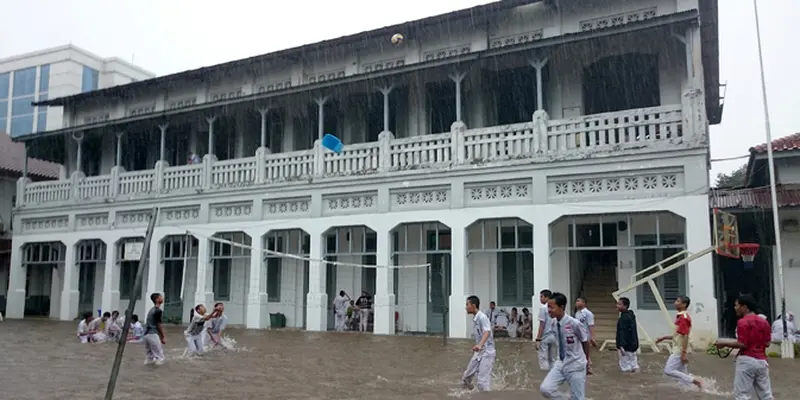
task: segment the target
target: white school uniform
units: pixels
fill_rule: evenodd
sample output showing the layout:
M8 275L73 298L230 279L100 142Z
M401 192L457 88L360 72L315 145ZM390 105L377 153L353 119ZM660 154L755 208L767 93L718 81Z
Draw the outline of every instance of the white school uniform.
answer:
M335 327L336 331L344 331L346 327L347 314L347 310L349 306L349 299L345 296L339 296L334 299L333 305L335 313Z
M88 335L81 335L90 331L89 328L89 324L86 323L85 319L83 319L78 323L77 334L78 338L81 343L88 343L89 341L90 336Z
M554 327L553 323L554 319L549 316L546 303L540 309L538 319L540 324L544 326L543 332L539 344L538 356L540 369L545 371L550 370L555 362L556 356L555 350L557 345L554 333Z
M549 372L540 386L540 394L546 398L560 398L558 387L563 383L567 383L571 393L571 400L581 400L585 398L585 388L587 368L587 358L583 348L585 343L589 341L589 335L582 323L574 318L564 314L560 321L555 321L554 334L556 338L558 359Z
M88 330L96 332L92 337L94 342L103 342L107 340L107 335L105 332L105 330L100 328L101 323L103 322L101 318L94 318L88 325Z
M130 342L128 343L142 343L142 338L144 335L144 328L141 323L137 321L136 323L132 324L130 328L132 333L132 339L128 341Z
M496 357L496 352L492 330L492 326L487 315L480 311L478 311L473 318L473 334L476 344L479 344L484 333L488 332L489 336L486 342L479 352L474 352L466 369L462 376L462 383L468 386L471 382L473 377L476 377L476 385L479 391L490 391L493 365Z
M206 328L205 329L206 320L203 319L206 315L195 313L193 318L184 333L187 344L187 355L201 354L204 350L204 342L203 338Z

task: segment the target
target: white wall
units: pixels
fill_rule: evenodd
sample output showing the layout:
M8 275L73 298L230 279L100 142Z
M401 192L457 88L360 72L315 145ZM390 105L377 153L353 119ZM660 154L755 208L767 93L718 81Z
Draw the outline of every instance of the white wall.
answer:
M786 291L786 310L794 312L796 316L800 314L800 296L795 295L796 289L800 283L800 240L800 231L795 231L782 229L781 232L783 275ZM773 262L773 274L775 307L772 312L776 315L780 313L781 301L780 295L781 295L779 275L780 262ZM780 211L779 219L783 221L790 219L800 220L800 210L792 210L788 209ZM774 253L772 259L777 261L777 248L773 248ZM764 212L770 212L768 209Z

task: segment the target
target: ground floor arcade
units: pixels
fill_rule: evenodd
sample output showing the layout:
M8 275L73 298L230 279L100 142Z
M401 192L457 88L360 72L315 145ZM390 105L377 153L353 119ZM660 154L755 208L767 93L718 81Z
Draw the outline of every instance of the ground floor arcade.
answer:
M379 334L449 331L450 337L465 337L471 332L463 309L466 296L475 293L486 303L494 300L499 308L538 309L538 291L545 288L566 293L570 297L589 296L590 308L607 309L613 302L610 291L627 284L634 273L683 249L696 253L712 246L706 196L687 196L676 198L497 207L441 211L421 211L277 221L259 221L178 226L157 225L150 248L137 313L144 314L150 292L165 292L165 312L171 322L187 321L190 306L200 303L224 302L230 323L255 328L270 327L270 314L283 313L287 326L320 331L332 328L332 298L342 289L355 299L364 290L374 295L374 316L370 327ZM124 309L133 294L133 281L145 231L141 228L76 232L72 234L20 235L14 238L9 272L1 279L7 281L7 316L44 315L63 320L73 320L81 311ZM694 311L695 333L709 337L716 336L718 319L711 257L703 257L656 281L662 295L668 299L686 292L698 306ZM652 336L670 331L649 290L641 288L628 294L643 325Z

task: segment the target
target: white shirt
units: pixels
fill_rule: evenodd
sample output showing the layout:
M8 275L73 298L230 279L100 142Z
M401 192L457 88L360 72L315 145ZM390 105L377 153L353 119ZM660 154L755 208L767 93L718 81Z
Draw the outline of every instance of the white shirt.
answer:
M583 344L589 341L589 335L583 324L576 319L565 314L559 322L554 319L554 328L553 332L556 336L556 341L560 347L556 349L556 361L562 363L563 371L568 372L580 371L586 368L587 362L586 355L583 348ZM559 348L563 348L564 359L560 360L561 352ZM557 334L560 326L561 335Z
M495 317L494 325L498 327L500 327L507 328L509 323L509 318L508 316L505 312L501 311Z
M334 309L337 313L342 314L346 313L349 306L349 299L345 296L337 296L333 303Z
M87 343L89 339L89 335L81 335L90 331L89 326L84 319L79 322L77 330L77 335L81 343Z
M538 319L540 323L544 326L542 333L542 339L554 333L554 323L555 319L550 317L547 308L547 304L543 304L540 309Z
M144 329L141 323L137 321L137 322L132 325L131 327L132 333L133 331L132 336L135 338L140 338L144 336Z
M479 310L473 317L473 334L476 344L479 344L484 333L488 331L489 336L479 354L492 355L496 354L491 324L486 314Z
M495 310L490 308L485 314L492 325L494 325L496 320L497 313Z
M594 314L587 308L583 308L583 309L576 311L574 318L581 322L584 326L588 332L590 327L594 327L595 323Z

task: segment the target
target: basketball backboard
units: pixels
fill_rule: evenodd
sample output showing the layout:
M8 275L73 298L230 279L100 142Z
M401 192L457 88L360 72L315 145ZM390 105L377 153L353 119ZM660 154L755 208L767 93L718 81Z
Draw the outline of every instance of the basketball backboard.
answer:
M737 217L733 214L722 211L718 209L714 209L714 227L716 253L722 256L733 258L740 258L740 249L735 246L739 244L738 225Z

